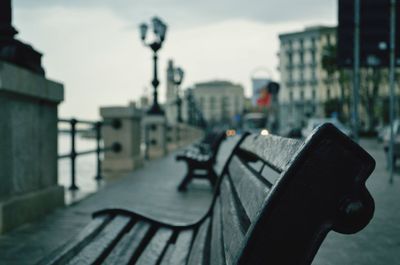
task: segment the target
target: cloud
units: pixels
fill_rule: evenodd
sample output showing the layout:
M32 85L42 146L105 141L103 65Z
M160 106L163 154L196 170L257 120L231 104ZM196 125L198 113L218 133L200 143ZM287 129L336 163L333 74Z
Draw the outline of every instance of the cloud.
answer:
M92 9L99 8L105 8L110 10L123 19L130 22L135 25L153 15L159 15L166 21L178 27L194 26L219 22L227 20L239 19L243 19L266 23L284 23L313 18L316 19L320 18L325 19L336 15L336 0L304 0L300 1L286 0L251 0L247 1L241 0L175 0L107 0L38 0L34 1L30 0L14 0L14 5L18 8L28 8L26 9L49 7L78 8Z
M239 12L240 6L237 2L235 7L215 4L213 13L208 15L205 9L212 1L188 4L183 1L173 0L161 2L152 0L141 3L130 4L126 1L110 1L96 0L76 1L37 1L15 0L14 24L20 32L19 38L32 44L35 48L44 53L43 62L48 78L59 80L65 84L65 99L60 108L60 117L97 118L99 106L112 105L124 105L131 100L137 100L143 93L145 86L149 94L152 90L150 82L152 78L152 55L150 49L143 46L140 40L137 25L142 19L149 19L151 15L162 14L170 26L165 44L159 54L160 100L165 99L165 85L167 60L172 57L176 64L183 67L185 73L184 88L191 86L196 82L218 79L229 80L244 85L248 95L250 91L250 76L256 67L262 66L271 70L274 78L279 79L279 75L276 69L278 62L277 54L279 44L278 33L300 30L306 25L325 23L334 23L334 11L324 19L313 16L300 20L269 23L257 18L257 14L261 17L264 12L274 13L272 2L270 8L257 13L253 7L243 4L243 12ZM124 6L127 12L137 12L137 17L132 19L124 13ZM171 21L163 15L167 14L176 14ZM151 7L160 2L159 13ZM276 2L275 11L282 4ZM217 9L221 11L221 17L217 16ZM205 19L205 23L200 23L200 19ZM229 15L226 9L233 10ZM254 12L251 16L250 9Z

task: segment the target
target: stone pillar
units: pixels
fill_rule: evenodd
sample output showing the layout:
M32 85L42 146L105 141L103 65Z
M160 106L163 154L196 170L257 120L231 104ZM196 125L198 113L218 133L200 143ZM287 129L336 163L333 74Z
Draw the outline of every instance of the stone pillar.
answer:
M101 107L100 112L105 124L102 128L102 135L104 142L104 146L107 147L111 146L117 143L121 146L121 151L117 152L105 152L104 159L102 166L103 171L106 178L111 178L120 176L120 175L128 173L137 168L143 166L143 160L141 156L141 151L140 147L141 143L141 113L133 105L125 107ZM111 126L110 124L115 123L115 122L120 123L120 126Z
M58 161L57 141L58 137L57 116L58 105L63 99L64 92L63 85L49 80L42 76L0 60L0 201L0 234L8 231L24 223L29 222L49 212L55 208L64 205L64 188L58 185L57 181Z
M147 158L155 158L164 156L168 153L167 148L167 121L165 116L159 115L146 115L143 119L142 126L145 133L146 153Z

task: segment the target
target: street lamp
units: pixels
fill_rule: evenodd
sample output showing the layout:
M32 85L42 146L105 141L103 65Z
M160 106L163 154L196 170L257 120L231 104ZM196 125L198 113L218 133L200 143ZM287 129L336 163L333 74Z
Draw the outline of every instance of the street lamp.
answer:
M181 84L183 80L184 74L184 70L183 72L182 68L179 67L174 69L173 81L176 86L176 95L177 113L177 122L179 123L183 121L182 119L181 110L182 101L180 95L180 91L179 87Z
M153 17L151 25L153 29L154 40L148 44L146 41L147 33L150 26L145 23L143 23L139 26L140 30L140 36L145 46L147 46L151 48L153 52L154 70L154 74L153 78L152 83L154 89L153 96L153 104L149 110L147 114L164 115L164 111L161 108L158 103L158 95L157 88L159 84L157 73L157 58L158 60L157 54L158 50L162 47L162 44L165 39L167 29L167 25L162 22L158 17Z

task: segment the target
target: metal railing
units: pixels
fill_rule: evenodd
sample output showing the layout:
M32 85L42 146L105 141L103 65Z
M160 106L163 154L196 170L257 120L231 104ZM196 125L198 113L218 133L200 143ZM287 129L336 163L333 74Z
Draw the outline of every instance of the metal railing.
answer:
M69 132L71 139L71 146L70 153L66 154L58 155L58 159L62 159L69 158L71 161L70 165L71 175L71 184L68 190L78 190L79 188L76 184L76 158L79 156L96 153L96 174L94 179L98 181L103 179L101 168L101 153L110 151L117 152L121 151L122 147L119 143L115 142L111 146L103 147L101 145L101 130L103 126L111 126L115 129L121 128L121 124L120 120L113 120L109 122L78 120L73 118L71 119L59 119L58 122L61 123L66 123L70 125L70 130L60 130L63 132ZM83 124L93 126L92 129L94 129L95 135L96 144L96 148L94 149L76 152L76 144L77 124Z

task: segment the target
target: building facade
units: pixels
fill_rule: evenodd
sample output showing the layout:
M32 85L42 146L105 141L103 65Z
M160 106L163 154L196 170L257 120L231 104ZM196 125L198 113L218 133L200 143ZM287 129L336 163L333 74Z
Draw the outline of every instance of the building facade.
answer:
M315 26L307 28L303 31L284 34L279 35L280 42L279 61L279 66L281 81L281 89L279 94L280 112L280 124L282 128L288 125L297 126L303 126L309 117L324 117L325 113L324 104L328 101L340 97L340 90L337 82L329 82L328 76L322 65L322 58L326 45L336 45L336 27Z
M221 123L230 124L234 123L238 116L239 116L243 113L244 105L244 89L241 85L232 83L228 81L212 81L210 82L198 83L193 86L192 93L193 97L206 122L209 124Z

